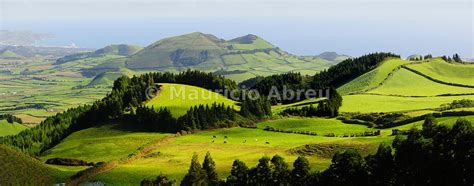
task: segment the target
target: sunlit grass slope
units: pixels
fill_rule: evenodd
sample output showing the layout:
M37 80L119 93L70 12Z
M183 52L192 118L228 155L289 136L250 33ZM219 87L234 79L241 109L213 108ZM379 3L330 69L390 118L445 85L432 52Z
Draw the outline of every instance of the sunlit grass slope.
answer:
M9 123L5 120L0 120L0 137L3 136L9 135L13 135L18 133L22 131L23 130L27 129L27 127L18 123L14 122L15 123Z
M63 179L61 170L56 170L48 166L33 158L12 149L3 145L0 145L0 168L1 166L0 175L0 185L50 185L56 182L57 179Z
M388 59L382 63L379 67L360 76L348 83L338 88L338 91L343 95L351 93L355 93L362 92L375 88L386 79L389 74L398 68L402 65L409 63L413 61L410 61L399 59Z
M44 153L45 155L40 158L44 161L50 158L68 158L84 160L90 162L95 162L108 161L122 158L135 151L141 146L151 141L167 136L168 134L149 132L139 132L131 130L128 130L117 124L111 124L102 126L90 128L73 133L63 140L61 143Z
M268 126L268 127L272 127L276 129L281 129L293 131L299 131L301 132L308 131L317 133L319 135L323 135L327 134L332 133L336 135L341 135L353 133L362 133L368 131L372 131L375 129L370 129L363 125L350 125L342 123L342 121L335 119L310 118L309 118L288 118L286 119L269 121L263 122L258 124L257 127L263 129Z
M431 108L439 108L441 104L450 103L454 100L469 99L474 100L474 95L460 96L451 96L429 97L403 97L393 96L371 95L348 95L343 97L343 104L339 111L346 112L361 112L365 113L370 112L393 112L402 111L417 110Z
M453 86L437 83L417 74L405 69L400 69L387 81L383 85L378 88L368 92L369 93L388 95L416 96L433 96L447 94L474 94L474 88L469 88ZM473 80L474 82L474 76L472 76Z
M164 83L160 83L161 86L159 94L153 99L146 103L146 106L153 107L157 109L161 107L166 107L171 110L173 116L177 117L185 114L187 110L194 106L201 105L207 105L211 106L214 102L219 104L223 103L228 106L238 109L235 101L226 98L222 95L218 93L207 90L203 88L198 87L189 85L177 84Z
M474 65L470 64L449 63L439 58L431 59L429 63L414 64L407 66L410 68L420 72L435 79L440 80L445 82L461 84L466 85L474 85Z

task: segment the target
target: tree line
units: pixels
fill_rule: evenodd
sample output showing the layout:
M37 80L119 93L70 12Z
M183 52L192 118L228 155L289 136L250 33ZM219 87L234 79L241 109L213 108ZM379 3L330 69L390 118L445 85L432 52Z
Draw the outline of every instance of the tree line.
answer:
M280 115L291 115L296 116L311 117L315 116L322 117L328 116L329 117L335 117L339 115L339 107L342 106L342 98L335 89L331 88L329 91L329 96L328 94L329 99L323 99L319 101L317 107L314 107L312 103L308 106L303 106L299 108L297 107L293 107L287 108L280 113Z
M300 156L293 163L292 170L280 155L276 155L271 158L262 156L256 167L249 168L245 163L239 160L234 161L229 175L226 180L218 180L215 163L207 152L203 165L199 163L197 154L193 156L188 172L181 182L181 185L230 185L234 186L245 185L472 185L474 180L474 130L471 123L464 119L458 119L454 125L450 128L444 125L438 125L434 117L426 117L421 130L413 129L403 136L397 136L391 146L381 143L375 154L364 157L356 150L349 150L342 152L337 152L333 157L330 165L326 170L319 172L311 172L309 161L304 157ZM162 181L165 176L161 175Z
M0 114L0 120L5 120L9 123L14 123L14 122L22 124L23 123L21 119L22 118L19 118L11 114Z
M185 115L175 118L172 115L169 109L165 107L156 109L151 107L140 106L127 117L136 122L130 122L134 125L136 124L139 126L133 126L143 130L157 132L168 132L173 133L181 131L188 131L210 129L231 127L238 125L243 118L239 117L237 112L232 107L215 103L210 106L208 105L200 105L192 107L187 111Z
M454 62L463 63L462 59L461 58L458 54L454 54L452 57L448 56L445 55L441 57L442 59L448 62Z

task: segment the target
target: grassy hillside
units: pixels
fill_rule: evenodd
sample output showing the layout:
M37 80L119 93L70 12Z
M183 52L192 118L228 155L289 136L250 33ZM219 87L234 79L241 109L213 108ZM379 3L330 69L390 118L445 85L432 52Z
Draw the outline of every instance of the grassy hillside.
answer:
M400 69L387 81L383 85L378 88L367 92L370 93L389 95L416 96L433 96L445 94L474 94L474 88L470 88L451 86L437 83L417 74L405 69ZM471 71L474 72L474 67Z
M410 61L399 59L388 59L383 62L380 66L373 70L367 73L362 75L346 84L345 84L337 89L340 94L344 95L352 93L356 93L363 92L370 90L379 86L391 73L395 71L402 65L407 64L412 62Z
M126 76L130 77L134 75L136 73L132 71L127 69L125 69L123 68L116 71L112 71L104 72L96 76L96 77L87 85L92 87L95 86L112 86L114 81L120 77L122 76Z
M210 152L216 164L216 168L221 178L228 176L232 163L236 158L246 162L250 166L255 166L261 156L272 156L276 154L282 155L289 162L296 160L297 155L289 153L289 149L307 144L321 143L325 144L329 143L334 144L350 144L356 146L371 146L367 149L375 150L377 142L385 139L373 139L369 143L355 139L332 138L317 136L313 136L272 132L264 131L260 129L231 128L211 131L207 131L179 137L169 143L165 144L150 153L156 156L140 159L130 164L120 166L113 170L93 178L91 180L97 179L109 183L113 183L132 184L137 183L144 178L151 178L161 173L165 174L174 179L180 180L184 175L189 167L190 155L195 152L199 154L200 158L203 158L206 152ZM319 170L324 169L330 164L330 159L319 157L308 157L314 170ZM224 143L224 136L228 136L227 143ZM216 136L214 143L212 141L214 136Z
M286 133L264 131L260 127L264 125L276 125L289 129L293 129L301 124L304 129L310 129L320 133L324 131L334 130L340 133L348 133L358 131L371 130L365 126L350 124L343 124L336 120L331 119L303 118L284 118L279 120L258 123L259 129L234 128L200 132L195 134L177 137L167 143L162 144L148 155L129 164L123 164L112 170L92 178L89 180L100 180L108 183L135 184L146 178L151 178L162 173L173 179L180 180L188 170L192 153L198 153L201 162L206 152L210 152L216 164L216 168L221 178L228 176L233 160L239 159L245 162L249 166L255 166L261 156L271 156L278 154L284 157L287 162L292 162L298 155L291 153L290 149L303 147L308 144L315 145L319 151L314 155L305 156L310 162L313 171L326 169L330 162L330 155L339 150L350 148L357 148L364 154L374 152L380 143L391 143L395 136L390 136L392 129L409 129L413 127L420 128L419 122L382 130L382 136L366 137L353 137L349 138L314 136ZM458 117L439 118L440 125L452 125ZM474 116L464 117L469 120L474 121Z
M76 132L67 137L58 145L44 153L44 155L40 158L44 161L51 158L67 158L78 159L90 162L95 162L108 161L125 157L134 152L141 146L151 141L162 138L168 135L168 134L135 131L123 127L119 124L109 124L107 125L90 128Z
M185 114L187 110L193 106L196 106L201 104L206 105L210 105L214 103L223 103L236 109L238 109L235 101L228 99L223 96L219 94L199 87L187 85L178 84L160 83L161 87L158 96L146 103L148 107L153 107L157 109L161 107L166 107L171 110L173 116L177 117Z
M18 133L22 131L23 130L27 129L27 127L23 125L19 124L15 122L13 123L9 123L5 120L0 120L0 137L3 136L9 135L13 135Z
M178 71L190 68L211 72L218 71L225 72L223 75L235 80L240 81L259 75L265 76L277 73L282 73L292 71L301 72L305 74L313 74L332 65L336 62L340 61L340 55L335 56L333 61L324 59L316 56L299 56L291 55L259 37L254 35L248 35L240 37L227 41L212 35L197 32L163 39L152 44L146 47L141 51L133 55L126 59L126 67L131 69L140 70Z
M49 185L55 182L55 173L53 168L49 167L37 160L28 156L11 149L8 147L0 145L0 163L1 167L0 176L0 184L3 185Z
M342 123L340 120L334 119L309 118L308 118L289 118L281 120L276 120L259 123L256 127L263 129L268 126L268 127L272 127L276 129L282 129L294 131L306 131L315 132L320 135L324 135L326 134L333 133L336 135L342 135L350 133L362 133L368 131L372 131L375 129L369 129L365 126L361 125L350 125Z
M451 96L429 97L404 97L392 96L372 95L368 95L361 94L357 95L351 95L343 96L343 104L339 111L346 112L361 112L365 113L372 112L393 112L406 111L428 109L439 108L441 104L450 103L455 100L468 99L474 100L474 95L464 96Z
M449 63L439 58L435 58L426 63L415 64L407 66L410 68L420 72L435 79L440 80L445 82L461 84L468 85L474 85L474 79L473 81L474 73L474 65L454 63Z
M443 84L432 80L401 67L401 65L418 70L431 78L451 83L468 84L469 80L470 74L474 74L474 69L469 65L447 63L438 58L421 61L410 61L398 59L388 59L382 65L371 71L338 88L338 91L343 95L343 104L340 110L344 112L394 112L416 110L437 108L442 104L449 103L454 100L467 99L473 99L474 88L468 88ZM456 94L467 94L462 96L446 96Z

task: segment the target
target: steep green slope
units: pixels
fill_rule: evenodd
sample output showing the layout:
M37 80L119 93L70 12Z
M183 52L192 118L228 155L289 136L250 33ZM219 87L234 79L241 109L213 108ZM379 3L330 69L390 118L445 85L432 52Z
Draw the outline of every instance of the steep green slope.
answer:
M0 145L0 163L1 167L0 176L0 185L47 185L53 183L53 169L48 167L37 160L21 153L15 151L3 145Z
M127 67L133 69L155 68L166 67L196 65L208 61L213 58L217 58L226 51L226 47L222 41L216 37L211 35L197 32L189 34L163 39L152 44L146 47L141 51L130 57L127 61Z
M300 72L304 74L313 74L340 61L342 55L335 55L333 61L316 56L298 56L292 55L276 47L267 41L255 35L248 35L240 37L227 41L212 35L197 32L163 39L148 46L141 51L127 58L125 63L127 68L138 70L180 71L189 68L210 72L218 71L223 75L239 81L259 75L265 76L277 73L282 73L291 71Z
M5 120L0 120L0 137L8 135L13 135L18 133L22 131L23 130L27 129L27 127L23 125L19 124L15 122L13 123L9 123Z
M407 67L422 73L435 79L450 83L454 83L474 86L474 65L470 64L449 63L439 58L435 58L426 63L415 64L409 65Z
M441 104L449 103L454 100L467 99L473 99L474 88L470 88L458 86L448 85L449 83L466 84L471 83L474 72L470 65L454 64L447 63L438 58L421 61L411 61L396 59L390 59L385 61L382 65L371 71L338 88L339 92L344 95L341 111L346 112L392 112L439 108ZM425 76L418 74L405 68L416 69ZM463 96L450 96L449 95L456 95L467 94ZM435 82L433 79L440 80Z
M346 84L345 84L337 89L340 94L344 95L354 93L358 93L367 91L377 87L387 78L394 72L402 65L407 64L412 62L410 61L399 59L388 59L379 66L379 67L369 72L362 75Z
M166 107L171 110L171 113L176 117L184 115L189 108L199 105L210 105L214 103L223 103L228 106L238 109L235 101L228 99L221 95L217 93L199 87L187 85L177 84L164 83L160 83L161 86L159 94L153 99L146 103L146 106L153 107L157 109L161 107Z
M426 78L405 69L401 69L392 75L393 76L382 85L378 88L367 92L370 93L388 95L416 96L431 96L453 94L474 94L474 88L470 88L451 86L437 83Z
M108 161L123 158L134 152L143 145L151 141L165 137L170 134L157 133L155 132L142 132L129 129L119 124L114 123L90 128L79 131L73 133L63 140L62 142L43 154L45 155L40 158L44 161L51 158L67 158L78 159L90 162L95 162Z

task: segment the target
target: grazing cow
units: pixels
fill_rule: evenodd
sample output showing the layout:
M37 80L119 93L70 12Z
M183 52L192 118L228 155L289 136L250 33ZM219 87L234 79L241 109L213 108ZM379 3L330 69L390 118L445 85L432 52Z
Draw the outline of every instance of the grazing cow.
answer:
M226 142L228 141L224 141L224 144L228 143Z
M212 140L212 143L216 142L214 141L216 140Z
M245 139L243 143L246 143L248 141L246 140Z
M259 140L255 138L256 143L257 141Z
M265 142L265 144L271 144L269 142Z
M215 134L213 137L214 138L216 138Z
M227 139L229 137L225 136L223 137Z

